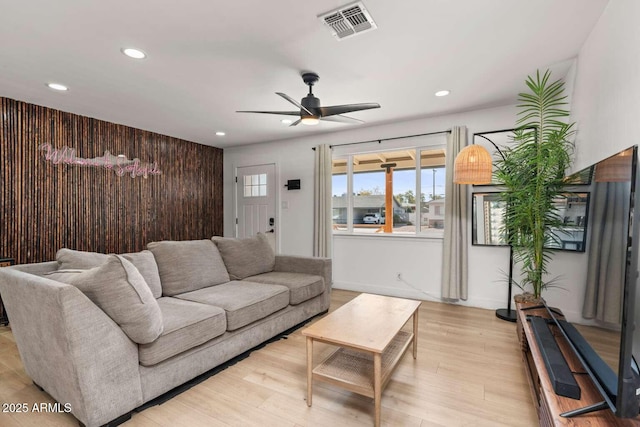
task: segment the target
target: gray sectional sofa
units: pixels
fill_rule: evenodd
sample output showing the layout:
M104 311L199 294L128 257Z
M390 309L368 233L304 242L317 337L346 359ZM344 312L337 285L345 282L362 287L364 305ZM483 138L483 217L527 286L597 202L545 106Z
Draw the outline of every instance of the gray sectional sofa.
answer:
M131 411L312 317L328 310L331 290L331 263L330 259L274 255L264 235L246 239L215 238L208 240L150 242L146 251L120 255L111 255L62 249L57 253L56 261L21 265L0 269L0 293L5 304L14 336L26 371L33 381L61 404L68 404L73 415L87 427L127 420Z

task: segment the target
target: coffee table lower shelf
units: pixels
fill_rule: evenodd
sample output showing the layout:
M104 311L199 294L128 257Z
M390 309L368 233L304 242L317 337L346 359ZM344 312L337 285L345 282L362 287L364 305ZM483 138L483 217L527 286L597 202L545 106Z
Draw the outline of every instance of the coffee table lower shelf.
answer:
M364 396L374 398L374 357L372 353L340 347L312 370L313 379L332 384ZM381 359L381 381L383 390L395 367L413 341L414 334L406 331L400 331L389 344L382 354Z

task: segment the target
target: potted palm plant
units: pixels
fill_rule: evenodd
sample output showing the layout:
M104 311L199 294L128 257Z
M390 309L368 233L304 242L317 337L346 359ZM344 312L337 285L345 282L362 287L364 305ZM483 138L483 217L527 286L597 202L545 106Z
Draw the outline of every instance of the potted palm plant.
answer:
M518 116L512 144L503 151L504 156L496 163L495 176L505 187L503 197L507 207L504 214L504 233L513 249L514 261L521 264L521 280L514 280L514 284L525 290L532 288L533 299L540 299L543 290L554 282L547 279L547 266L552 254L549 243L557 238L552 231L563 223L553 202L566 191L564 181L565 173L572 161L573 143L569 140L573 133L574 123L567 123L562 120L570 115L564 107L567 103L564 93L564 84L560 79L550 83L550 70L541 76L539 70L535 76L529 76L526 81L529 91L519 94Z

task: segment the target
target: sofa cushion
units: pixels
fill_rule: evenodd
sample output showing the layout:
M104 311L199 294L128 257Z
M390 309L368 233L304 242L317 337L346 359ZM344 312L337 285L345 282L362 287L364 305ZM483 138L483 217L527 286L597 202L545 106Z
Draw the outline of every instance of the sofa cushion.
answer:
M228 282L230 278L219 252L212 240L191 240L189 241L165 241L148 243L148 248L154 255L157 263L161 281L163 295L170 296Z
M86 270L64 270L50 273L45 276L66 283L76 287L118 324L129 338L136 343L142 344L154 341L163 332L163 321L161 312L157 302L141 274L135 266L121 255L108 255L102 265Z
M151 366L206 342L226 332L226 320L225 311L221 308L210 305L193 302L170 297L162 297L157 300L162 314L165 329L158 339L151 343L139 345L139 362L145 366Z
M63 248L57 251L56 257L60 270L79 269L89 269L103 264L107 259L107 255L102 253L79 251L66 248ZM157 265L153 255L150 251L144 250L140 252L123 254L123 256L135 266L141 273L155 298L159 298L162 293L160 278Z
M133 264L137 268L151 290L154 297L157 298L161 297L162 293L162 287L158 267L153 254L149 250L144 250L140 252L122 254L122 256Z
M258 275L249 277L245 280L258 283L263 283L281 285L289 288L290 294L290 304L295 305L299 304L321 294L325 290L324 279L320 276L302 273L280 272L269 272Z
M285 286L256 283L245 281L233 281L224 284L178 295L177 298L213 305L223 308L226 312L228 331L233 331L265 317L288 306L289 300L289 290Z
M107 255L102 253L91 252L74 250L66 248L60 248L56 254L56 260L59 265L59 269L65 270L72 269L90 269L103 264L107 260Z
M232 280L241 280L247 277L268 272L273 271L275 264L275 255L266 237L263 233L259 233L253 237L240 239L215 236L212 239L217 246L224 261L226 267Z

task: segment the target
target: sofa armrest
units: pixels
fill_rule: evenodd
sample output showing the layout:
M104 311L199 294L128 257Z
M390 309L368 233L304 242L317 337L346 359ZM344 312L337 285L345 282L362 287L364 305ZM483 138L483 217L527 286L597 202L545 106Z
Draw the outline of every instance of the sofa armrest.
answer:
M293 256L287 255L276 255L275 260L275 266L274 271L283 272L287 272L304 273L316 275L323 277L326 285L331 286L332 282L332 261L330 258L312 257Z
M316 275L323 277L325 285L324 298L324 306L327 311L330 303L330 296L332 284L332 261L330 258L314 257L308 257L285 255L276 255L274 271L281 272L306 273Z
M143 403L141 384L139 374L137 345L128 338L117 324L75 287L14 269L0 269L0 291L10 320L12 331L26 371L31 378L57 401L62 404L70 404L73 415L87 426L102 425L130 411Z

